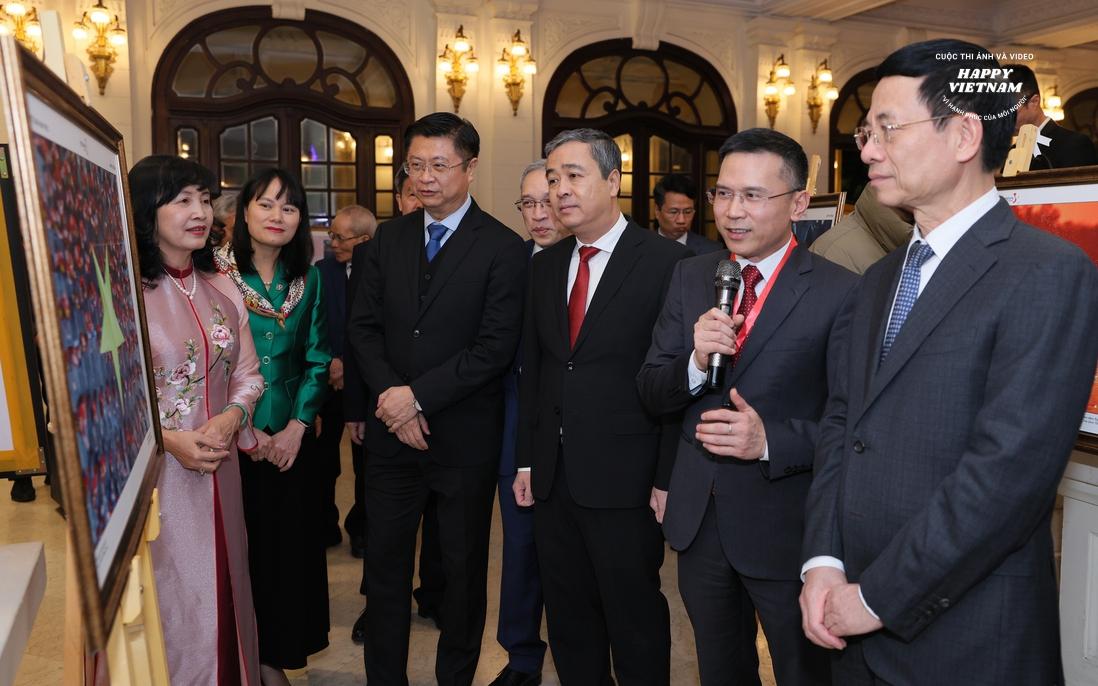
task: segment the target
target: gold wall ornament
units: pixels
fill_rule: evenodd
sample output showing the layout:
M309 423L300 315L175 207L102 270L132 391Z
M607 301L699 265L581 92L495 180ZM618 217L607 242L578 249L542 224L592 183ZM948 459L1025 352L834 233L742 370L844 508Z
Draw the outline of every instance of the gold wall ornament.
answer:
M126 33L117 14L113 14L103 3L103 0L96 0L95 4L84 12L80 20L74 23L72 34L77 41L92 40L87 49L91 62L91 70L96 78L100 95L104 95L107 82L113 72L113 66L117 59L118 49L126 44Z
M764 86L764 104L770 128L774 128L776 119L780 110L782 96L793 96L797 90L790 80L791 69L784 59L784 54L780 54L776 59L772 68L769 73L769 77Z
M443 51L438 57L438 69L445 75L447 84L447 91L451 97L454 107L454 113L458 112L461 101L466 91L466 86L469 75L479 72L479 63L475 55L473 46L463 32L463 25L459 25L452 47L446 43Z
M511 44L503 49L500 57L496 64L496 74L502 77L508 98L512 106L513 116L517 116L518 107L522 97L526 76L536 74L537 70L536 64L527 45L522 39L520 30L516 30L511 39Z
M40 54L42 30L39 20L36 7L25 2L15 1L11 2L4 2L0 7L0 34L11 34L21 44L36 55Z
M809 117L811 121L813 135L817 132L818 124L822 114L823 105L825 101L834 101L839 97L839 92L833 85L834 78L827 59L823 59L817 66L810 78L810 84L807 97L807 102Z

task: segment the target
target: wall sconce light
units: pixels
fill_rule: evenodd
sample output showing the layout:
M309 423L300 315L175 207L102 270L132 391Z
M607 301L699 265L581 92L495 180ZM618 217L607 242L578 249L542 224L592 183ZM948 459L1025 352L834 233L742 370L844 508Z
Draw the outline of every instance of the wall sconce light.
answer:
M97 80L100 95L104 95L107 82L113 71L113 65L117 58L117 50L126 44L126 33L117 14L112 14L110 10L103 4L103 0L97 0L95 4L84 12L80 20L74 23L72 34L75 39L82 41L91 37L92 41L86 50L91 60L91 70Z
M513 109L513 116L517 116L517 111L523 92L526 75L535 75L537 70L536 63L530 54L528 47L522 39L520 30L516 30L511 40L511 45L503 49L501 56L496 64L496 76L501 76Z
M1062 108L1062 101L1057 92L1058 88L1056 85L1052 85L1049 93L1044 98L1043 109L1044 113L1054 121L1060 121L1064 119L1065 114Z
M0 9L0 34L11 34L23 45L29 50L37 55L40 49L40 40L42 33L41 25L38 18L36 8L21 2L5 2Z
M808 90L807 102L809 115L812 125L813 135L817 132L818 124L821 117L824 100L833 101L838 98L839 92L833 85L833 74L828 65L829 60L825 59L817 66L810 79L810 86Z
M773 67L770 71L768 80L764 86L764 101L765 109L769 122L770 128L773 129L780 107L782 96L793 96L797 90L790 80L791 70L784 60L784 53L775 60Z
M445 75L448 86L447 91L452 98L455 114L459 109L460 103L465 93L468 76L479 72L479 62L475 56L473 47L463 32L463 25L459 25L452 48L449 44L445 45L443 52L438 56L438 69Z

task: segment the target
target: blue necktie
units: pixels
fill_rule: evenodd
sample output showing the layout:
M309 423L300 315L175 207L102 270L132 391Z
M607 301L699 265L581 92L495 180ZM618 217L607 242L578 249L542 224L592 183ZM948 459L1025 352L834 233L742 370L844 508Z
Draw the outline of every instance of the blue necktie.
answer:
M935 254L928 244L919 241L914 244L909 251L902 273L897 295L894 306L882 346L879 363L883 361L888 354L899 332L917 299L922 265Z
M448 230L445 225L436 222L428 225L429 239L426 245L426 257L429 263L433 260L442 247L441 240Z

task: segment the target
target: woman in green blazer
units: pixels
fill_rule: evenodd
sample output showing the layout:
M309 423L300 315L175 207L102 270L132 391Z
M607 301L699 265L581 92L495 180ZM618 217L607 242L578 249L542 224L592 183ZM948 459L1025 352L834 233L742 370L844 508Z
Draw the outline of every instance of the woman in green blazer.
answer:
M247 304L265 390L254 411L253 422L259 445L240 465L248 536L250 567L259 637L263 686L288 684L283 670L305 668L308 656L327 647L329 625L326 556L319 530L320 476L312 445L316 438L312 426L325 399L330 358L319 272L311 264L312 244L306 221L308 216L305 193L299 181L285 170L269 169L250 179L240 194L232 243L217 253L219 269L231 277Z

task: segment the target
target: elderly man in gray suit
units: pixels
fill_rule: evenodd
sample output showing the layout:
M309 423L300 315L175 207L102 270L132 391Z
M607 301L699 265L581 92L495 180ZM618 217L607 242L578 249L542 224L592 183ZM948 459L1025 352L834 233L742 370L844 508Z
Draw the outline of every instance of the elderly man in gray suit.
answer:
M1073 445L1098 360L1098 269L1080 249L1017 220L995 189L994 176L1011 144L1013 93L995 93L997 61L979 46L953 39L906 45L880 64L867 122L855 135L881 203L911 208L916 222L911 241L869 268L836 327L838 358L830 359L832 383L816 451L816 474L808 500L804 549L805 584L801 598L805 632L817 644L842 650L832 662L835 684L1019 685L1062 684L1056 589L1050 522L1056 490Z

